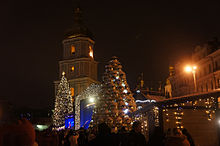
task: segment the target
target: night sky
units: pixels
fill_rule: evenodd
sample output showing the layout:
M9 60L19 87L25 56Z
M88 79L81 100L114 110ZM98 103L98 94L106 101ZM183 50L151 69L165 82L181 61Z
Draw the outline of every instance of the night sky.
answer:
M82 0L81 4L84 20L89 29L93 32L96 42L94 52L95 59L100 62L99 69L99 79L103 71L103 67L106 62L110 60L113 55L118 56L123 68L127 75L127 79L131 87L134 87L138 75L143 71L145 81L164 81L168 75L168 67L170 63L182 60L191 55L192 47L196 44L220 35L220 19L219 2L207 0L161 1L149 0L137 1L122 0L112 1L100 0ZM0 58L1 66L1 88L0 97L8 100L17 106L27 106L37 108L52 108L54 100L54 90L53 81L58 79L58 62L62 57L62 41L65 32L73 23L73 11L74 3L70 0L7 0L0 3L0 16L1 20L0 27L1 37L0 42L1 54Z

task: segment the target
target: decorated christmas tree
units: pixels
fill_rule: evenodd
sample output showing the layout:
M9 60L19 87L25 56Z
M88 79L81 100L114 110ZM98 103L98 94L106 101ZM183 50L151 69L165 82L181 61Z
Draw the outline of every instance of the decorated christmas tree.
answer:
M56 97L55 102L55 108L53 114L53 124L56 130L57 129L61 129L65 127L65 118L70 115L73 114L73 105L72 100L71 93L69 85L65 76L65 74L63 71L62 76L62 77L59 85L58 85Z
M113 57L111 61L109 61L107 65L105 67L105 71L103 77L103 83L102 81L103 87L103 94L100 96L95 108L93 118L93 125L103 122L105 122L110 126L113 128L115 127L119 128L123 126L130 128L131 124L131 120L128 114L135 111L136 109L136 105L132 94L129 87L126 79L126 75L122 70L122 66L121 64L116 57Z

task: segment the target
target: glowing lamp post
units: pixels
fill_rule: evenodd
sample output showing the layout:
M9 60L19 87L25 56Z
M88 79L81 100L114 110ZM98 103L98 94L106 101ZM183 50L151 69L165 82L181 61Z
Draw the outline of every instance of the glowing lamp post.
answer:
M186 66L185 68L185 72L190 73L194 74L193 75L194 85L194 91L197 92L197 88L196 79L196 74L197 66Z
M86 107L89 107L95 105L96 100L94 96L89 96L88 99L88 103Z
M90 97L89 100L90 103L94 103L95 102L95 98L94 97Z

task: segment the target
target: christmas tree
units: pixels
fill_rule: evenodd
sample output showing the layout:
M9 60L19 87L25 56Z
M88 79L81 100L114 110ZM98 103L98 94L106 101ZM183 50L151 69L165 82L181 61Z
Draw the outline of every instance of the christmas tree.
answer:
M115 127L119 128L123 126L130 128L131 120L128 114L135 111L136 109L136 104L127 82L125 73L122 70L122 66L118 60L117 57L113 57L111 61L109 61L107 65L105 67L105 72L103 76L103 95L100 96L95 108L93 118L93 125L103 122L107 122L106 123L113 128Z
M64 128L65 126L65 118L73 113L73 106L71 94L70 88L66 78L64 75L66 74L63 72L61 80L59 85L58 85L56 97L55 102L55 108L53 114L53 123L56 129Z

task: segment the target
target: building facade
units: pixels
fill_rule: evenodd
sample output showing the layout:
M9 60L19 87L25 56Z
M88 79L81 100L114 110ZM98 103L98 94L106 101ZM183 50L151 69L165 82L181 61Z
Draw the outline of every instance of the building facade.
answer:
M205 44L196 46L192 55L191 65L195 65L197 67L194 76L192 72L188 73L184 72L184 67L188 64L184 63L179 63L174 66L175 72L175 74L171 74L168 79L169 80L171 85L172 93L171 93L173 97L182 96L184 95L196 93L197 94L203 92L207 92L216 90L220 88L220 44L217 39L214 40L209 42Z
M95 42L94 39L93 35L85 25L83 22L82 17L82 12L80 8L75 8L74 11L74 24L72 28L67 32L63 41L62 40L63 48L63 57L61 61L59 61L59 75L61 78L62 72L65 72L65 76L66 76L70 85L70 86L72 97L74 97L81 93L84 90L91 84L93 83L97 83L97 67L98 63L94 60L93 51ZM59 82L60 81L55 81L55 91L56 93L56 88Z

